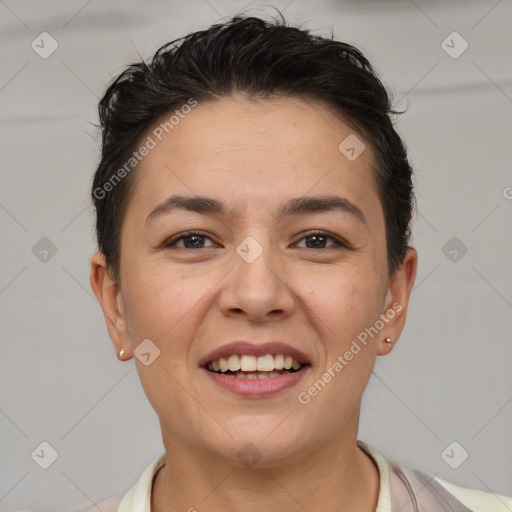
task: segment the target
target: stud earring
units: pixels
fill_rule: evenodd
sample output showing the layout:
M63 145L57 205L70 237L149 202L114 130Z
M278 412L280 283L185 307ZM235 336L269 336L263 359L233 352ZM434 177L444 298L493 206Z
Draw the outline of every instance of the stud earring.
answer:
M385 337L385 342L387 342L390 346L393 342L393 340L391 338L387 337L386 339Z
M121 347L120 353L119 353L121 358L123 358L125 352L123 347L122 349Z

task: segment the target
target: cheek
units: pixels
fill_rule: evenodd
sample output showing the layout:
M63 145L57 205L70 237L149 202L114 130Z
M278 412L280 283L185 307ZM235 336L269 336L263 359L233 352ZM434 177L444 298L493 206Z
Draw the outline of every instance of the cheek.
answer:
M353 333L362 327L366 327L365 323L372 322L377 318L380 311L379 292L380 288L375 275L370 272L368 268L354 266L349 267L343 267L321 274L304 271L301 275L301 286L304 291L303 299L309 309L314 312L324 323L326 328L330 327L334 335L339 335L344 338L348 335Z
M212 271L194 276L193 271L172 270L166 265L140 265L132 267L132 271L126 278L125 292L127 299L126 315L128 330L132 343L136 345L138 341L147 338L151 339L156 345L167 352L171 351L175 354L186 349L189 337L193 335L194 323L198 322L197 315L202 311L208 290L217 283L223 274Z
M346 266L326 276L310 276L305 289L308 300L307 306L309 321L315 324L322 342L318 345L322 354L320 363L324 370L336 375L335 382L331 387L334 393L341 393L348 400L359 394L366 384L374 364L376 355L376 341L378 337L366 336L366 329L375 324L380 314L379 286L377 278L367 269ZM336 361L338 366L333 367Z

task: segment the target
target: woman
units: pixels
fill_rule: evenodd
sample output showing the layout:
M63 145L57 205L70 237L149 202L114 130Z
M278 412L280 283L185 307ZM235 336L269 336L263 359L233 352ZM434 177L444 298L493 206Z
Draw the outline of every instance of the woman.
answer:
M103 309L108 330L120 361L134 357L144 391L159 417L166 452L151 464L123 499L118 512L219 511L341 511L345 512L511 510L512 499L460 487L389 461L357 437L361 400L377 357L391 352L403 329L418 262L416 249L408 245L414 198L411 169L403 143L392 126L389 97L364 56L351 45L314 36L284 23L239 16L161 47L151 62L132 65L111 84L100 104L102 155L91 191L97 214L98 253L91 260L91 285Z

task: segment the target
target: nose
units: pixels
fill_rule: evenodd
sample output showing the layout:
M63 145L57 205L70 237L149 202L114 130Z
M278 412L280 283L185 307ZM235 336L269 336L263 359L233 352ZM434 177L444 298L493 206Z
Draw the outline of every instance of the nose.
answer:
M251 262L245 260L235 251L233 255L233 267L226 277L226 283L221 292L219 301L222 312L225 316L245 316L249 321L260 323L289 317L293 313L295 306L295 299L289 283L289 276L277 256L272 254L272 249L267 246L255 260Z

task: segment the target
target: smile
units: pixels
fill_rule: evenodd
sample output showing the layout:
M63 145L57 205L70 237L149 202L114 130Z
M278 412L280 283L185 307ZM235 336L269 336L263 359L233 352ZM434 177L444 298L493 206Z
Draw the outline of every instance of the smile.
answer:
M274 378L301 370L304 365L289 355L279 354L268 354L258 357L251 355L238 355L234 354L228 357L216 359L208 363L206 367L210 372L245 379L257 379Z
M203 367L218 385L236 394L255 398L274 394L296 384L301 378L310 365L299 362L290 355L282 354L268 354L261 356L231 354L230 356L212 360Z

